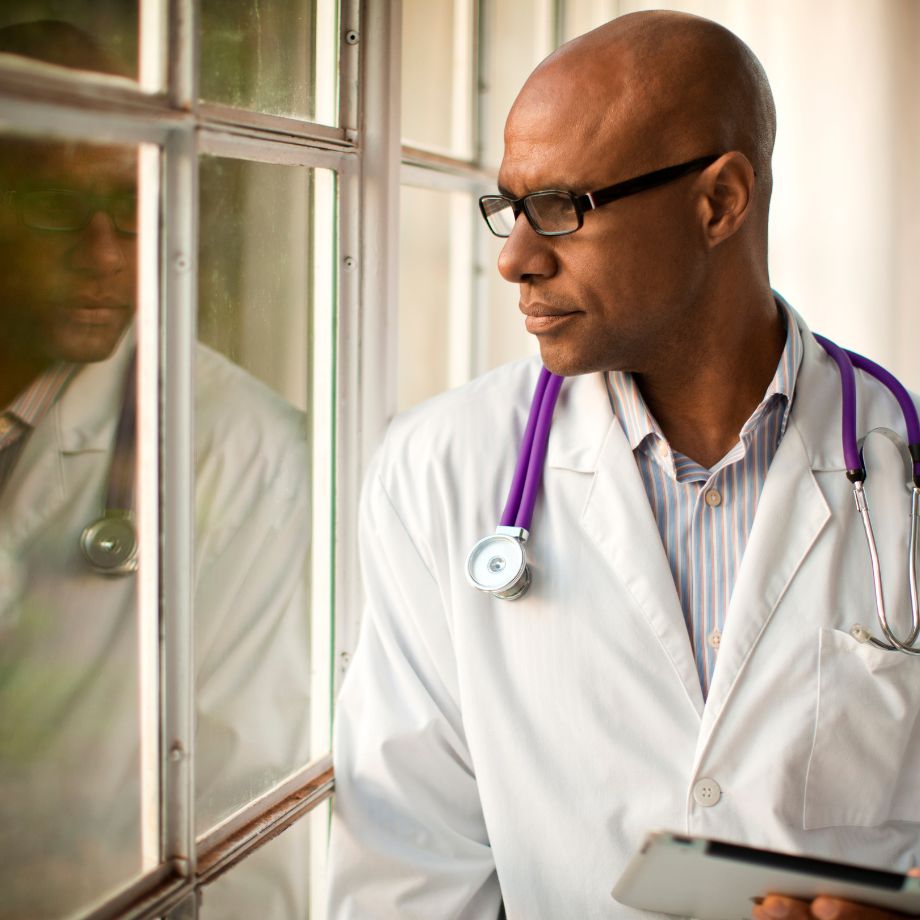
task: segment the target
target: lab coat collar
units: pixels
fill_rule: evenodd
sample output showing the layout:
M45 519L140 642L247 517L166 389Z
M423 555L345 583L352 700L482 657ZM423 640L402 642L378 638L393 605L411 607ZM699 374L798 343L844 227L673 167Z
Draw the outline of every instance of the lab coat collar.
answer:
M615 421L607 390L605 376L601 372L568 378L564 381L555 410L547 450L546 464L549 468L566 469L578 472L595 472L601 450L611 426Z
M802 334L804 352L796 387L789 423L795 426L803 443L810 467L816 471L841 471L845 469L842 446L841 395L841 382L837 367L814 337L804 320L790 308ZM857 400L858 409L862 409L865 400Z
M77 373L55 406L60 432L60 447L63 453L76 453L88 450L107 450L111 448L122 402L124 373L136 342L135 330L132 324L125 333L112 355L104 361L84 365Z

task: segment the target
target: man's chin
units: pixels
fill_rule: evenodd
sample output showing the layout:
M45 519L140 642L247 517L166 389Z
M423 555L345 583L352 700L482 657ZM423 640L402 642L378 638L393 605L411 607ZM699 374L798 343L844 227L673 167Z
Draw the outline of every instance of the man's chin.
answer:
M559 376L568 377L576 376L588 373L598 369L587 357L573 350L563 348L540 339L540 352L542 363L550 372Z
M52 355L54 359L72 363L93 363L107 360L115 350L127 326L125 322L101 326L96 325L68 324L66 328L57 329L53 338Z

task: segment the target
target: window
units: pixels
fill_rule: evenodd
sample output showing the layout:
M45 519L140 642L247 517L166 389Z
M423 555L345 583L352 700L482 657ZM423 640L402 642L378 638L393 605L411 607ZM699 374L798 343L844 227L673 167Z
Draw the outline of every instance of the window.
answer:
M338 351L340 313L356 316L356 289L339 278L338 258L356 275L359 153L356 141L358 11L332 1L211 3L161 4L16 0L0 12L0 261L0 727L1 917L83 915L320 917L329 795L338 543L349 538L337 525L340 448L336 406L354 367Z

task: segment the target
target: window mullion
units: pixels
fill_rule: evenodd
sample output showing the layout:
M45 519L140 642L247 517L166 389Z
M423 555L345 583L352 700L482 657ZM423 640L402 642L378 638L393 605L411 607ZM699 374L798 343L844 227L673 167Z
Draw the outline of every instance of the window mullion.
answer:
M162 681L164 808L164 858L174 864L181 875L191 877L195 868L194 813L194 671L192 588L193 530L193 427L197 257L197 155L194 135L190 132L175 132L167 145L163 181L163 236L162 251L164 286L162 335L161 388L163 422L162 461L161 673Z

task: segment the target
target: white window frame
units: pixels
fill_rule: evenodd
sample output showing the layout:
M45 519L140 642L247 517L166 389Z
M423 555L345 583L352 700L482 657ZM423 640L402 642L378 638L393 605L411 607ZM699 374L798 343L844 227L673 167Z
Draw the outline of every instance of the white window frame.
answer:
M142 233L139 254L145 293L138 307L141 417L144 425L138 517L146 549L144 572L139 582L141 629L156 653L143 656L141 667L150 689L159 670L159 690L146 695L142 719L160 721L159 742L145 759L161 783L160 796L145 800L145 854L156 863L142 878L83 915L87 917L194 917L197 912L195 892L327 799L333 788L331 756L321 757L196 841L194 826L192 596L190 571L193 518L193 375L197 289L197 171L200 152L330 170L336 175L338 206L337 234L326 250L336 258L336 276L321 279L327 293L335 283L336 320L320 333L337 340L319 371L336 380L325 410L314 406L314 420L336 437L317 485L336 501L319 509L316 521L330 537L318 558L328 573L314 595L315 615L328 614L313 636L329 649L328 694L337 689L356 637L360 606L355 525L362 472L390 413L393 388L387 362L393 326L399 157L398 126L399 4L340 0L337 26L339 63L338 126L239 110L196 99L197 0L141 0L140 81L71 71L45 63L0 54L0 127L5 131L89 141L152 145L160 154L142 153L142 217L149 229L160 218L161 234Z

